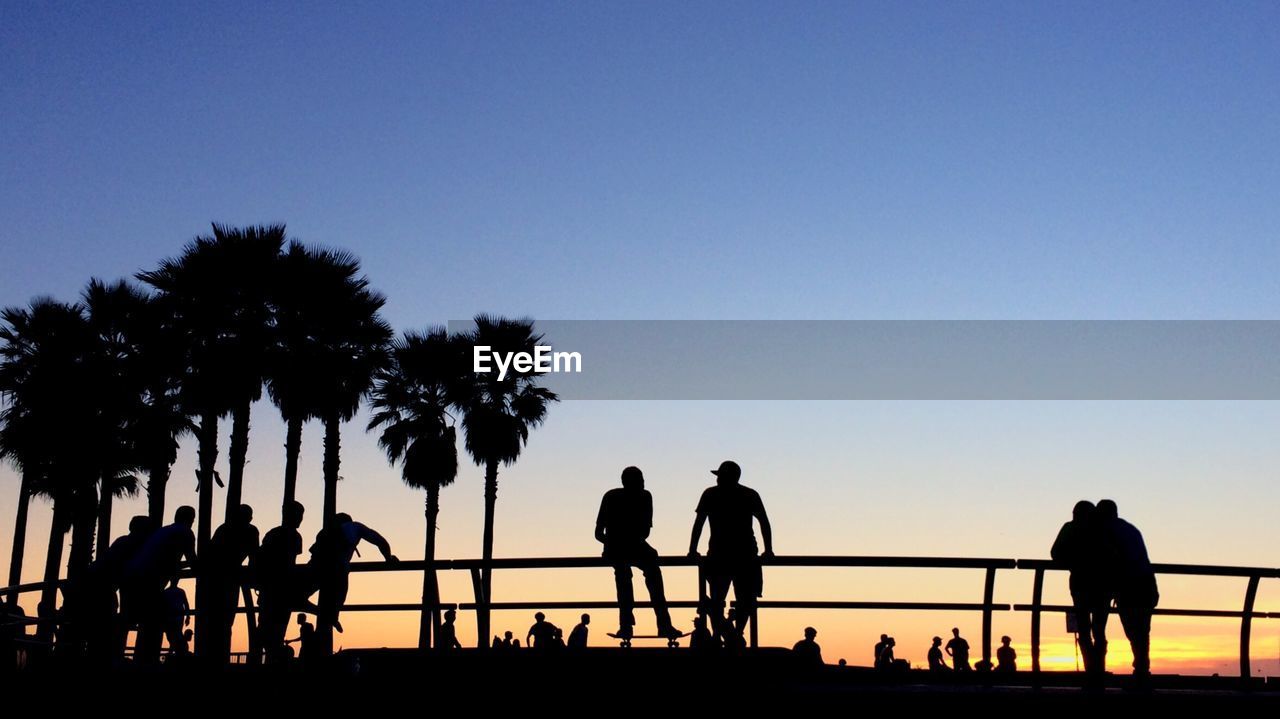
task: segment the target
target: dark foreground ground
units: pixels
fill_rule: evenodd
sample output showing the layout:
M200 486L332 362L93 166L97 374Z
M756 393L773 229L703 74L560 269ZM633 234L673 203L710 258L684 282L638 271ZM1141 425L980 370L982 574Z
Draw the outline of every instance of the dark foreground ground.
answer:
M761 649L734 656L702 656L679 650L632 648L546 655L526 650L515 654L483 654L470 650L434 657L411 650L361 650L341 652L329 666L303 671L240 667L208 672L195 667L163 667L148 671L126 668L102 674L83 671L33 671L1 678L7 709L54 703L70 710L119 712L132 703L144 716L174 712L204 716L235 714L242 716L330 716L339 711L365 717L443 714L611 716L615 715L709 713L722 709L790 717L821 713L858 714L868 710L913 716L923 712L961 712L992 716L1129 715L1139 711L1220 718L1280 709L1280 684L1199 677L1156 676L1149 691L1127 687L1127 677L1113 677L1105 692L1086 692L1074 686L1075 674L1042 674L1042 687L1032 687L1032 675L970 675L971 681L936 682L924 671L890 676L861 667L800 667L786 650Z

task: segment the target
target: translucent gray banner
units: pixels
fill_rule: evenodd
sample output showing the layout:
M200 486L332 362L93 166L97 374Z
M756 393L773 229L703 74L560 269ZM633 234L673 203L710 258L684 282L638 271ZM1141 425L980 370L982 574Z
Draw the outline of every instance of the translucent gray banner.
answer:
M1025 400L1280 399L1280 321L538 321L535 328L555 351L580 353L581 372L547 373L541 381L566 399L644 400L975 400L980 399ZM450 330L463 331L473 326L470 320L449 322Z

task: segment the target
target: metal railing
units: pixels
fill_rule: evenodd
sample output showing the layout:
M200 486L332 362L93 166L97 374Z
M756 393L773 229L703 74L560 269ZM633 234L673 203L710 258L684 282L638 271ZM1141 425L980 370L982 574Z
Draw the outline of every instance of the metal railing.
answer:
M757 602L757 609L889 610L980 612L982 625L981 645L983 660L990 661L992 654L992 627L994 612L1030 612L1032 673L1041 672L1041 628L1044 613L1071 613L1072 606L1043 604L1043 591L1046 572L1066 570L1050 560L993 558L805 555L761 558L764 567L942 569L983 570L984 580L981 602L765 600ZM1253 567L1177 564L1157 564L1152 567L1158 575L1240 578L1247 581L1241 610L1156 608L1155 616L1233 618L1240 619L1240 677L1251 677L1250 642L1254 619L1280 619L1280 612L1261 612L1254 609L1261 579L1280 578L1280 569ZM583 600L541 601L496 601L484 596L481 578L485 563L479 559L438 559L430 564L437 571L467 571L472 583L472 602L440 603L438 607L477 612L510 610L609 609L618 607L617 601ZM492 570L567 569L612 568L611 564L601 557L494 558L489 565ZM1025 604L995 603L994 598L998 571L1034 571L1031 601ZM390 563L381 561L353 562L352 572L426 572L430 566L423 559ZM422 603L347 603L342 611L371 612L422 611ZM669 556L658 559L662 567L701 567L702 557ZM0 588L0 595L41 591L45 584L39 582ZM750 619L750 647L759 646L758 615ZM698 608L701 602L695 600L668 601L671 608ZM635 601L636 608L652 607L649 602Z

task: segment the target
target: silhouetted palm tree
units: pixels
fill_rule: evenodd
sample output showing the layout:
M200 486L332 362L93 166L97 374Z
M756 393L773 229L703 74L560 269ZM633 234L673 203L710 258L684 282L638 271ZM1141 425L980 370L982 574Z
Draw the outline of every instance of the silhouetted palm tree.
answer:
M188 366L181 390L182 405L197 418L199 507L197 533L199 554L207 550L212 528L214 468L217 455L217 427L219 418L230 412L233 416L227 503L230 508L238 505L248 438L250 405L260 396L271 332L271 317L267 290L275 271L285 236L284 225L233 228L214 223L212 235L194 238L179 257L163 260L158 268L136 276L162 293L163 300L172 311L176 330L184 338Z
M485 513L484 517L482 586L485 605L491 598L491 586L494 516L499 465L511 465L517 460L528 439L530 431L543 423L550 403L559 400L555 393L538 384L539 372L518 372L512 366L501 380L496 369L487 373L472 373L472 380L456 404L464 412L465 448L476 464L485 468ZM467 335L468 345L487 346L495 353L533 352L542 341L542 335L535 333L532 319L510 319L479 314L475 319L475 329ZM479 647L488 647L489 613L486 607L478 616Z
M448 409L470 372L466 346L450 336L445 328L433 328L424 333L408 332L393 345L388 367L377 375L371 403L374 412L367 429L383 428L378 442L392 463L400 462L404 483L426 491L425 517L426 521L425 560L419 639L419 649L430 649L432 635L438 632L440 594L434 563L440 488L453 483L457 475L458 463L455 428L450 425Z

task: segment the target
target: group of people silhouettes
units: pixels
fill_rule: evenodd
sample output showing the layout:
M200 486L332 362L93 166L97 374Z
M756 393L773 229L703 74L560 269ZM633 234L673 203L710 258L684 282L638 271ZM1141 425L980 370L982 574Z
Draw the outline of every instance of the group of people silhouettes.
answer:
M1152 615L1159 599L1157 583L1142 535L1136 527L1118 516L1118 508L1114 501L1105 499L1098 502L1080 501L1074 506L1072 519L1063 525L1051 549L1051 558L1069 568L1074 622L1087 679L1092 686L1099 686L1105 673L1107 647L1106 628L1113 601L1132 649L1134 675L1141 680L1150 675L1150 636Z
M271 660L294 653L287 646L296 641L316 655L315 628L299 614L299 638L287 642L285 636L292 611L305 609L317 616L319 626L342 631L338 612L345 601L351 558L361 540L374 544L388 561L397 561L384 537L345 514L336 514L316 536L307 565L296 563L304 548L300 528L305 509L293 501L282 508L282 525L269 531L260 543L249 505L235 506L225 523L214 532L205 551L198 557L193 527L197 514L190 505L177 508L173 523L157 528L147 516L133 517L127 534L115 540L89 567L84 576L67 584L56 641L60 651L81 653L93 660L112 662L124 657L129 633L137 629L133 658L142 664L157 661L163 641L168 643L171 659L185 657L191 653L190 603L178 580L184 563L192 567L197 575L197 604L206 606L207 626L199 626L200 653L214 662L226 662L230 657L232 628L242 595L247 607L252 605L251 589L257 588L258 625L251 635L251 648ZM319 591L319 605L309 599Z

